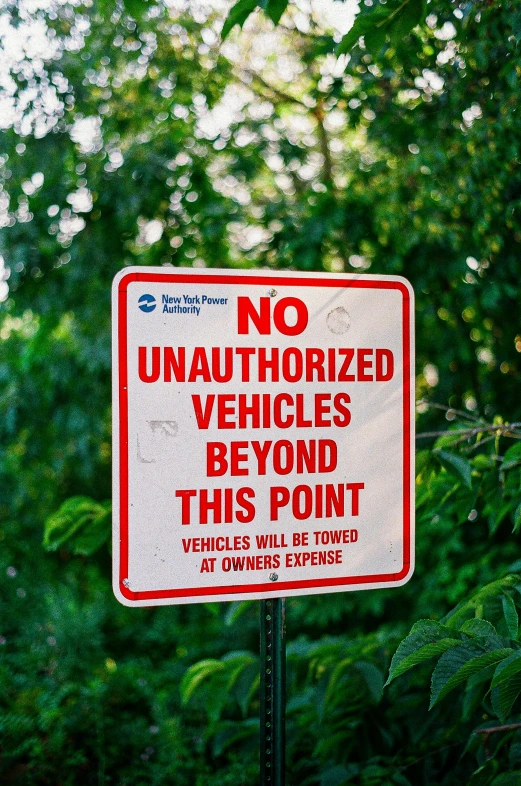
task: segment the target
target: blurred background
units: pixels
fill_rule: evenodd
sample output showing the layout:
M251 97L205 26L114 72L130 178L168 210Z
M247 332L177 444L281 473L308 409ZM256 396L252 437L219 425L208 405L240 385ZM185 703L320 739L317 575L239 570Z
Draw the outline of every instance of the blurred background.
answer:
M430 2L286 0L241 1L236 25L223 42L220 35L231 3L192 0L5 0L0 11L0 610L0 774L3 783L80 786L84 784L205 786L258 784L258 603L252 602L128 610L113 598L110 577L110 288L113 275L127 264L400 274L412 282L417 298L418 568L410 584L401 588L288 600L288 784L387 786L520 784L520 726L492 735L487 747L473 731L491 718L519 722L518 688L505 715L482 682L466 683L428 714L430 670L424 665L383 689L392 655L412 624L423 618L441 619L462 602L473 616L496 615L494 635L510 638L509 652L517 652L517 586L498 584L477 602L475 593L521 567L517 530L521 526L520 375L521 120L519 114L521 11L514 0L434 0ZM414 17L381 39L345 41L356 17L376 27L391 12L397 24L411 8Z

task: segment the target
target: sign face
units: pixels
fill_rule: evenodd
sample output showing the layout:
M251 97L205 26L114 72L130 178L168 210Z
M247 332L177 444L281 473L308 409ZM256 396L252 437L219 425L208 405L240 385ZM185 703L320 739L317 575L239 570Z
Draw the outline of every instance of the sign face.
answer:
M134 267L121 270L113 284L114 592L124 605L156 605L308 594L402 585L413 571L413 426L414 422L413 291L406 280L391 276Z

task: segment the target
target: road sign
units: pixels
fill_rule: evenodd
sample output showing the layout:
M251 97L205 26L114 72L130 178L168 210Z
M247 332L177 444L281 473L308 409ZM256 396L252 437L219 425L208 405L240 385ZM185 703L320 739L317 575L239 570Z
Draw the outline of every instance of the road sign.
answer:
M410 578L413 568L413 432L414 428L413 293L409 283L400 277L338 274L133 267L122 270L113 282L114 593L123 604L135 606L287 596L401 585Z

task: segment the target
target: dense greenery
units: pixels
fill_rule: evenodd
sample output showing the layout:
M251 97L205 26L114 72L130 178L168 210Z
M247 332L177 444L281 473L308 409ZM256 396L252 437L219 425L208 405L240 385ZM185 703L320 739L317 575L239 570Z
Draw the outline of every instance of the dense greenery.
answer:
M417 298L418 422L417 491L418 550L416 575L404 588L289 600L288 783L328 786L517 785L521 777L521 577L518 530L521 526L521 434L519 291L521 120L517 111L520 69L521 13L515 0L434 0L364 4L353 31L343 38L284 0L241 3L222 47L218 39L225 13L193 4L184 10L142 0L66 0L54 3L6 2L1 13L0 39L9 53L0 113L3 126L0 216L6 281L0 326L0 510L2 783L31 784L245 784L257 784L258 674L257 603L128 610L114 600L110 585L110 282L124 264L275 268L403 274L413 282Z

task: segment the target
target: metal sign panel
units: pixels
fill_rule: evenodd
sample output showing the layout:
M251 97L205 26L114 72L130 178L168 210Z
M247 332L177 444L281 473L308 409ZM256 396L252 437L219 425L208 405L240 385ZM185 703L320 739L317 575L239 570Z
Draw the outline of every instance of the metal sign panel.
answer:
M413 568L413 432L414 428L413 293L409 283L400 277L362 275L133 267L120 271L113 284L114 592L124 605L155 605L310 594L401 585L410 578Z

